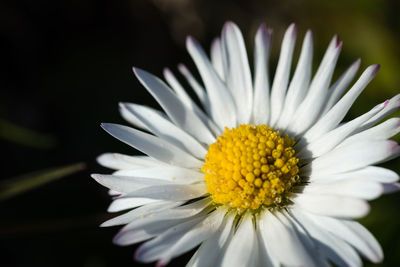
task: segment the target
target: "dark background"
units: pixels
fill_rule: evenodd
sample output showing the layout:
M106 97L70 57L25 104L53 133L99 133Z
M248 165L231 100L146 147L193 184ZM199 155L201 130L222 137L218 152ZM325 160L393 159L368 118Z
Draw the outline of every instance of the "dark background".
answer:
M217 35L226 20L234 20L243 31L250 54L252 55L253 36L258 25L263 22L274 29L271 65L273 73L283 32L292 21L298 25L298 39L294 61L296 63L302 37L308 28L313 29L315 47L314 70L333 34L338 33L344 45L335 74L335 78L355 59L362 57L362 69L373 63L382 63L381 71L352 108L350 118L361 114L379 102L399 93L400 75L400 38L399 1L360 0L317 1L274 1L252 0L246 1L178 0L97 1L92 0L38 1L0 1L0 117L1 179L6 179L34 171L83 161L88 166L85 170L26 193L0 202L0 266L140 266L131 259L135 247L120 248L110 243L118 228L98 228L99 224L112 216L105 212L110 200L106 190L89 177L92 172L110 172L95 163L96 156L104 152L137 153L100 130L100 122L124 123L118 112L118 101L145 103L156 107L155 103L132 75L131 66L138 66L160 76L164 66L171 67L176 74L176 64L183 62L195 70L184 46L186 36L190 34L200 41L208 51L211 39ZM384 266L395 266L400 260L399 195L388 195L372 202L372 212L362 221L374 234L381 243L385 253ZM182 265L190 258L190 254L173 261L170 266ZM399 159L384 165L399 171ZM35 131L19 138L18 131Z

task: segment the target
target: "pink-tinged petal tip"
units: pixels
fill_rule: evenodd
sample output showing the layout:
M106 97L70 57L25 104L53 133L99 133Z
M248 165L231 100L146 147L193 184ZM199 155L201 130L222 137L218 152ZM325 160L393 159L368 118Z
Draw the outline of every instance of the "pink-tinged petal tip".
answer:
M168 68L166 66L163 70L163 75L168 77L169 76L173 75L172 74L172 71Z
M112 240L112 243L115 245L121 246L125 246L126 244L125 245L123 241L121 241L121 238L123 235L120 231L117 235L116 234Z
M374 68L372 74L374 77L380 69L380 64L375 64L370 66Z
M143 252L143 248L141 245L140 247L135 250L137 251L135 251L133 256L134 260L138 261L142 261L140 259L142 256Z
M259 25L258 30L263 32L266 33L267 31L267 27L265 23L263 23Z
M388 184L383 184L383 190L385 194L395 193L396 192L400 191L400 184L398 183L390 183Z
M177 66L179 71L184 74L187 73L188 73L188 71L184 64L180 63L179 62L178 66Z
M341 49L343 45L343 42L341 41L338 43L337 44L336 48L339 49Z
M235 24L235 23L231 21L227 21L227 23L226 21L223 27L223 31L225 28L226 30L231 29L238 28L237 24Z
M196 42L197 43L195 39L191 36L190 35L186 37L186 47L195 46L196 46Z
M297 32L297 28L295 23L294 23L290 24L290 25L287 30L286 33L290 34L291 39L292 38L296 38Z
M164 261L164 260L161 260L157 261L157 262L155 266L158 267L165 267L167 263L167 262Z
M351 65L351 68L357 68L358 69L359 68L361 63L361 59L360 58L356 59Z
M220 38L217 37L213 39L211 45L211 47L220 47L221 43L221 42Z
M124 109L128 109L127 108L128 103L124 102L119 102L118 104L120 108Z
M385 107L389 104L390 100L386 100L383 104L384 108Z
M396 151L400 151L400 146L397 144L398 143L392 140L388 140L388 143L389 141L391 151L396 152Z

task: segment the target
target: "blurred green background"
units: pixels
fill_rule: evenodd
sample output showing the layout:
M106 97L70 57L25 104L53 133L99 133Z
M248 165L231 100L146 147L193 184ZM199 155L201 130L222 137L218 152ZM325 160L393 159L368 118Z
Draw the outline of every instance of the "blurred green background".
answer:
M38 1L0 1L0 146L2 151L0 191L2 195L0 203L0 266L141 266L132 260L134 247L122 248L112 245L111 241L118 228L98 228L101 222L112 216L105 212L110 200L105 190L89 177L90 172L110 172L95 163L95 156L107 151L114 152L137 153L100 130L99 122L124 123L118 112L117 103L122 100L158 106L134 78L130 70L134 64L160 76L165 65L176 71L176 64L183 62L195 69L185 50L185 37L190 34L199 40L208 50L212 39L218 35L224 22L231 19L243 30L251 60L254 32L262 21L274 29L271 63L272 73L278 57L281 39L285 28L292 22L297 23L298 33L295 62L298 56L301 40L308 28L313 30L315 47L314 70L333 34L337 33L344 44L335 74L335 78L353 61L361 56L363 69L371 64L380 63L382 67L379 73L352 108L349 119L368 110L376 104L400 92L400 20L398 15L400 1L358 0L319 1L315 0L279 1L250 0L246 1L177 0L98 1L90 0ZM372 201L372 212L362 221L379 240L385 252L385 260L382 266L398 266L400 261L400 247L399 212L400 194L394 194ZM174 260L170 266L180 265L188 260L190 254ZM399 172L399 159L384 165Z

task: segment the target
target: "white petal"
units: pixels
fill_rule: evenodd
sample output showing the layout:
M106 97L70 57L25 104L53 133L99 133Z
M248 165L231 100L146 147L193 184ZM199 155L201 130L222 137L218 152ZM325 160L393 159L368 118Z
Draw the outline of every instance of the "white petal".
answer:
M359 223L355 221L342 221L342 223L346 225L351 231L361 239L360 243L353 241L348 243L350 243L363 254L366 258L375 263L380 263L383 259L383 252L381 247L377 241L371 233L364 227ZM364 250L363 245L367 245L365 246L369 247Z
M339 220L334 218L328 217L323 216L313 215L315 223L324 230L328 231L347 242L355 248L365 257L369 260L375 263L379 263L383 258L383 254L382 249L379 244L369 231L365 229L362 225L357 222L349 220Z
M178 203L173 205L171 204L169 208L163 210L153 214L149 216L140 217L140 219L132 221L122 229L126 230L130 230L139 229L140 226L158 222L166 220L186 218L193 216L202 212L206 215L210 210L213 207L209 207L212 202L211 198L203 198L203 199L183 205L184 206L174 207L180 205L178 204L184 202L168 202L170 203Z
M357 140L379 140L388 139L400 132L400 118L391 118L373 127L348 137L339 145L342 146L348 145L353 142Z
M317 214L335 217L346 218L359 218L365 216L369 211L369 206L366 201L355 198L339 196L331 195L315 194L307 193L302 194L302 193L293 197L292 200L296 205L297 207L312 213Z
M122 117L128 122L137 128L145 130L151 132L151 130L147 128L147 127L138 117L134 115L128 110L120 103L119 106L119 110ZM147 107L147 108L153 110L151 111L162 113L150 107ZM158 115L162 116L161 114ZM164 118L167 119L168 121L168 118Z
M145 243L138 248L135 253L135 260L146 263L152 262L160 258L163 254L166 251L184 235L198 223L204 218L194 218L194 219L178 224L172 227L160 235L153 239Z
M198 171L189 169L176 167L172 166L162 166L160 167L140 168L132 170L123 170L115 172L114 175L131 176L135 177L148 178L160 179L165 180L172 183L182 183L187 184L202 181L204 180L204 174Z
M297 234L291 222L287 220L287 218L279 214L279 212L275 215L268 211L264 211L260 219L259 223L263 239L265 244L270 244L268 247L270 250L272 256L277 258L282 265L295 266L315 266L314 261L304 247Z
M271 30L267 30L265 24L262 24L257 31L255 38L254 59L254 88L253 111L253 122L256 124L268 124L269 120L270 112L270 105L269 92L270 88L269 75L269 69L268 65L270 45L272 32Z
M257 238L255 228L252 219L252 215L246 214L242 219L232 238L228 244L220 266L225 267L257 266L258 251Z
M368 112L328 132L323 135L319 138L303 147L299 152L297 156L302 159L307 158L315 158L320 156L332 150L333 149L348 136L352 133L363 123L372 117L384 108L385 104L384 103L375 107ZM295 151L300 149L295 145Z
M185 106L185 105L172 91L165 83L155 76L147 72L137 68L134 68L135 75L142 84L153 96L175 124L200 141L208 144L212 143L216 140L208 128L194 112Z
M167 68L165 68L163 74L164 72L164 76L168 83L173 89L176 93L178 97L185 105L188 108L196 114L201 120L212 132L214 134L219 131L218 127L215 124L197 105L189 96L171 71Z
M215 38L212 43L211 46L211 61L217 73L218 73L222 80L225 80L225 74L223 62L223 54L221 45L221 41L219 38Z
M379 65L373 65L368 67L357 81L352 87L332 108L315 123L313 127L306 132L303 136L303 139L309 142L319 137L325 133L333 129L340 123L347 113L351 106L360 94L377 73L379 69Z
M249 123L252 111L253 91L250 70L243 37L237 25L231 22L226 22L222 31L222 42L226 51L228 67L226 75L226 82L228 87L232 92L237 108L237 116L238 124Z
M345 146L336 148L322 156L315 159L309 164L301 168L300 173L303 175L325 175L345 172L365 167L369 165L376 164L392 159L400 154L400 148L396 142L389 140L361 140Z
M236 127L236 111L234 100L231 94L211 64L204 51L196 41L189 36L186 43L187 49L194 61L198 69L206 88L209 98L211 106L211 113L214 120L220 127Z
M123 210L135 208L143 205L152 203L157 202L160 200L156 200L147 198L116 198L118 199L113 200L107 210L109 212L118 212Z
M178 67L179 70L186 80L196 94L206 111L210 114L210 103L207 95L204 88L203 88L193 76L186 66L183 64L179 64Z
M187 185L179 184L168 184L157 186L151 186L139 189L135 191L129 193L121 197L143 197L155 199L174 200L188 200L200 197L207 194L206 185L202 183L202 184Z
M350 66L338 79L330 88L328 91L328 95L326 103L323 111L322 114L324 114L329 111L329 110L333 105L337 103L337 102L351 82L354 78L360 66L361 59L357 59L355 62L350 65Z
M300 57L298 61L294 75L290 83L281 116L278 121L277 128L282 130L286 129L297 109L303 100L307 93L310 81L312 68L313 48L312 32L309 30L306 34L303 42Z
M138 228L134 230L124 231L124 227L114 238L113 243L120 246L125 246L130 245L144 241L154 237L163 233L167 231L172 227L186 222L190 219L185 218L183 219L174 219L166 220L161 223L160 222L145 224L147 225L142 225ZM195 217L198 221L202 218L197 216Z
M149 167L164 166L165 164L161 162L147 156L130 156L122 154L116 153L105 153L97 157L97 162L101 165L105 167L117 170L124 169L133 169L138 168Z
M194 103L186 92L185 90L176 78L172 72L169 68L164 68L163 73L164 77L168 84L174 91L178 97L186 106L192 110L194 110Z
M322 109L324 105L328 92L328 88L334 71L335 66L341 50L342 45L341 41L336 47L331 50L329 48L326 53L326 60L322 61L317 72L312 81L307 95L299 107L293 119L288 128L290 132L291 131L298 135L306 131L318 118L321 114Z
M157 137L137 130L132 128L120 125L114 124L102 124L102 127L109 133L116 138L125 143L154 158L169 164L171 164L189 168L197 168L203 165L202 161L195 158L186 152L173 145L172 144Z
M381 184L377 182L369 181L364 179L364 177L361 177L353 179L343 179L336 181L331 181L325 182L324 180L320 180L320 182L312 182L304 187L303 194L308 194L308 193L333 195L344 196L359 198L370 200L374 199L380 196L383 192L383 188Z
M326 65L328 61L331 54L338 45L338 35L335 34L331 40L325 53L322 60L321 59L320 65ZM321 75L322 71L323 70L318 69L316 75Z
M201 159L204 157L207 151L197 140L187 133L182 130L170 121L164 117L145 106L134 104L128 103L120 104L121 108L129 112L141 122L145 125L147 129L164 140L165 140L186 151L190 153L194 156Z
M170 183L170 181L158 179L143 178L123 176L110 175L92 174L91 176L99 183L104 186L113 190L123 193L128 193L145 187L157 185L164 185ZM145 195L140 197L146 197Z
M210 201L202 200L194 203L173 209L166 209L150 215L141 217L131 222L122 228L118 234L114 237L113 242L119 245L130 245L153 237L162 233L175 225L194 219L204 219L209 211L210 210L206 208Z
M400 106L400 94L398 94L390 99L387 105L383 110L368 121L362 125L363 126L359 128L359 131L362 131L371 127L377 123L397 110Z
M289 211L293 218L294 218L305 228L308 233L313 239L317 245L319 250L334 263L339 266L362 266L362 262L359 256L353 248L344 241L317 226L312 218L308 216L303 212L298 209L290 209Z
M284 216L292 223L293 227L296 231L298 237L301 242L304 246L307 251L312 257L314 261L317 266L326 267L330 267L331 265L328 261L328 260L324 254L318 246L317 242L311 237L303 225L300 224L299 221L290 214L286 211L282 212L282 216Z
M215 266L215 263L229 236L232 231L233 227L234 216L228 213L225 217L223 222L217 232L208 239L204 241L200 247L192 257L190 261L188 262L187 266L194 267L204 267Z
M113 218L101 224L101 227L106 227L127 224L137 219L143 218L149 216L153 216L154 214L163 210L173 208L180 205L182 203L180 202L176 202L158 201L158 202L145 205L132 210L119 216Z
M114 190L109 189L108 194L111 196L117 196L121 195L121 192Z
M399 175L393 171L385 168L373 166L369 166L353 171L342 173L327 175L318 175L318 173L309 176L310 181L330 181L361 178L366 181L373 181L381 183L391 183L395 182L399 180Z
M283 107L284 102L289 79L291 65L296 38L296 28L295 24L291 24L286 31L282 42L280 55L274 78L271 90L271 110L270 125L273 126L277 123Z
M383 184L384 193L387 194L394 193L400 191L400 183L391 183L389 184Z
M164 266L173 258L178 256L192 249L208 238L215 233L220 226L224 218L225 212L220 212L217 210L207 215L205 219L201 221L197 224L191 229L181 236L177 242L170 243L167 251L162 254L161 258L158 262L159 265ZM164 245L169 242L164 238L159 242ZM149 250L156 249L153 243L153 246ZM163 234L168 236L168 233ZM146 252L150 254L150 251ZM160 241L162 238L160 236Z
M257 233L259 248L259 257L258 262L259 260L259 266L263 266L280 267L279 262L277 258L272 255L271 256L270 249L268 249L268 245L273 246L273 244L269 244L264 241L261 231L260 227L258 225L257 229Z

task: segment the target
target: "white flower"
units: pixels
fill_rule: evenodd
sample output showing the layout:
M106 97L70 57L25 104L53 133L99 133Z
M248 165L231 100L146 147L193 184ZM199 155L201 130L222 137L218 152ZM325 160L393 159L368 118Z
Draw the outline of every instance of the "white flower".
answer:
M339 266L359 266L363 263L359 255L375 263L383 260L382 249L373 236L361 225L352 219L365 216L369 211L368 201L386 193L398 190L398 175L392 171L373 165L387 161L399 155L400 150L398 144L388 139L400 131L400 119L394 118L378 123L400 106L400 94L374 107L368 112L347 122L341 123L353 103L379 70L378 64L368 67L346 93L360 65L360 60L355 61L331 86L332 76L342 45L334 36L315 75L311 80L313 46L311 30L306 33L295 72L289 81L296 31L292 24L285 33L273 82L270 87L268 60L271 32L262 24L255 37L254 74L252 78L241 31L230 21L224 27L221 38L216 39L211 48L211 61L194 38L187 38L187 48L196 65L202 79L201 85L183 64L178 69L199 99L200 107L189 95L170 70L166 69L164 75L168 85L156 77L135 67L134 74L161 106L164 112L142 105L124 103L120 105L122 116L140 130L114 124L102 124L103 128L116 138L142 152L148 156L133 156L111 153L101 155L98 159L99 163L117 171L110 175L93 174L93 178L110 189L115 198L109 208L109 212L129 211L106 222L102 226L125 225L113 240L117 245L129 245L147 240L136 252L135 259L142 262L158 261L158 265L165 265L172 259L200 245L187 266L323 266L333 263Z

